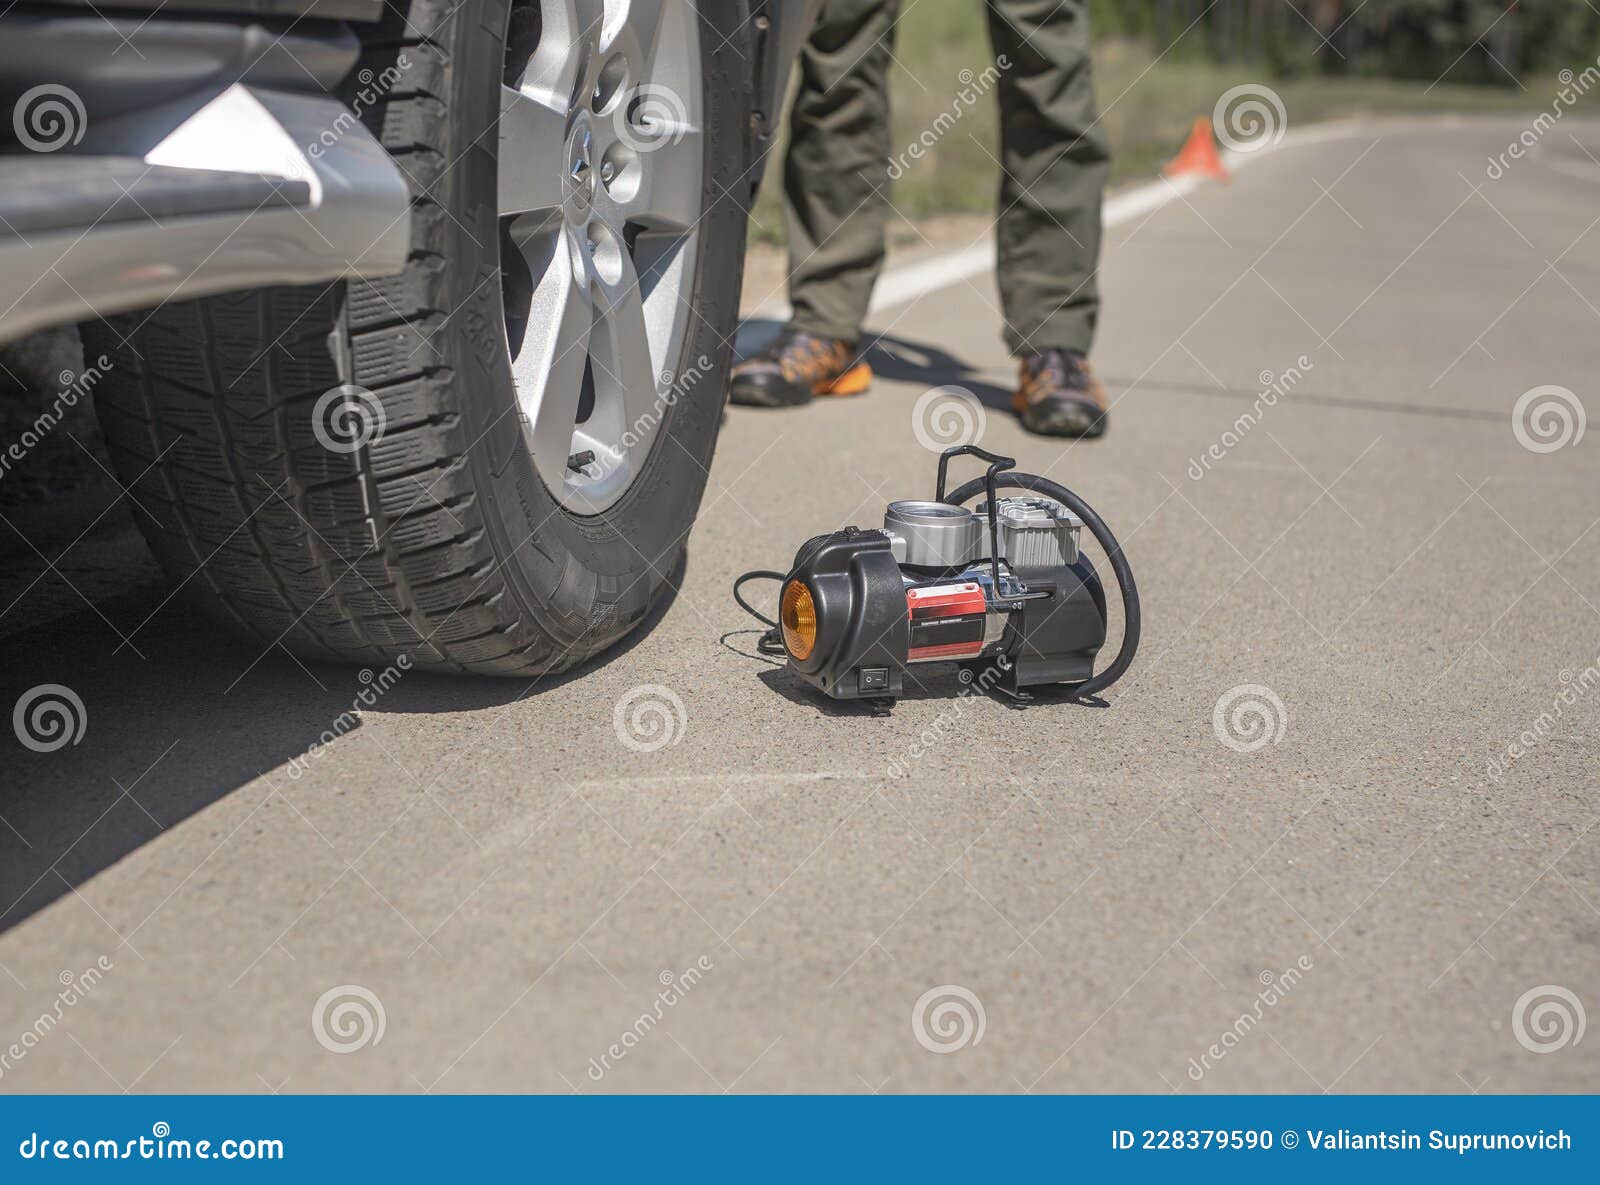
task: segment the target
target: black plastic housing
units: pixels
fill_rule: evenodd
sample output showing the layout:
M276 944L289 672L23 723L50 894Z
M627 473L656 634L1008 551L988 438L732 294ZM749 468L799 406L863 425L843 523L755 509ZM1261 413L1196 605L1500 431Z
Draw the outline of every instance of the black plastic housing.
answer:
M1083 557L1070 566L1020 572L1032 592L1049 589L1050 597L1026 600L1019 618L1013 621L1003 647L1012 665L999 686L1012 693L1029 686L1083 682L1091 677L1099 649L1104 645L1107 629L1107 611L1103 587L1093 566Z
M901 694L904 665L909 645L909 623L904 584L886 533L849 527L839 532L811 539L798 550L788 580L801 580L809 587L816 609L819 636L805 661L789 656L790 667L803 679L836 699L891 698Z

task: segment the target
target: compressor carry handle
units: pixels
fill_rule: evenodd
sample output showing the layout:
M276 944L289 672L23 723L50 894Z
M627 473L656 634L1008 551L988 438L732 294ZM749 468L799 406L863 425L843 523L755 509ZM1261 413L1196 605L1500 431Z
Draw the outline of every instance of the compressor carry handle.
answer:
M987 496L991 575L994 596L1001 600L1010 600L1002 592L998 562L999 558L996 475L1002 471L1015 469L1016 459L999 455L970 444L948 448L941 453L938 468L935 501L944 503L949 462L955 456L972 455L991 463L984 478Z
M963 445L949 448L942 452L939 461L935 500L941 502L945 501L948 468L950 460L956 456L971 455L992 463L986 475L986 485L991 497L991 505L995 491L995 475L1005 470L1015 469L1016 459L1001 456L974 445Z

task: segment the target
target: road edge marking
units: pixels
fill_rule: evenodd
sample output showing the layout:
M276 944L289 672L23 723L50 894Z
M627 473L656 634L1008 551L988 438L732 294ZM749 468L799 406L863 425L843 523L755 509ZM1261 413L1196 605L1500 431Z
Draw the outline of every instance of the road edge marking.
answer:
M868 312L878 312L991 272L996 267L996 251L992 240L887 270L877 280ZM1111 193L1102 204L1102 227L1108 230L1154 213L1175 199L1199 190L1203 179L1188 175L1174 179L1163 176ZM1283 137L1246 153L1228 149L1220 154L1226 167L1235 172L1284 148L1358 136L1367 123L1361 120L1333 120L1287 131ZM765 301L740 321L786 323L792 310L785 299Z

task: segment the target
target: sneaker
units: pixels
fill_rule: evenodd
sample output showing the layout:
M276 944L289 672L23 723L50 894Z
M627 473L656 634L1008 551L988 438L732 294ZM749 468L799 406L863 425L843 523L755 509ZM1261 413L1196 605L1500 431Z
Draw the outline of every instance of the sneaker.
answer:
M1085 358L1077 352L1051 349L1025 358L1020 363L1018 388L1011 403L1026 429L1043 435L1091 438L1102 436L1107 431L1109 412L1104 391Z
M736 365L732 371L730 401L746 406L777 407L803 405L818 396L848 396L865 392L871 384L872 373L868 364L857 356L853 342L824 338L786 327L770 347Z

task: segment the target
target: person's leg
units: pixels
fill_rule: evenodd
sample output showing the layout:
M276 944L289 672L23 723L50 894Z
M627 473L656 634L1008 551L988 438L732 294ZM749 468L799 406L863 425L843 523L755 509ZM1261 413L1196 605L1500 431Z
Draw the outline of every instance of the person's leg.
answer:
M825 0L819 19L799 62L799 85L792 112L784 178L788 207L789 288L793 328L823 338L855 341L867 312L872 288L883 263L889 204L887 168L890 151L888 73L899 0Z
M998 271L1007 346L1014 355L1023 357L1055 350L1088 354L1100 305L1096 277L1101 238L1101 202L1108 172L1108 142L1098 119L1092 84L1087 0L987 0L990 36L1001 74L998 91L1003 168L997 229Z

